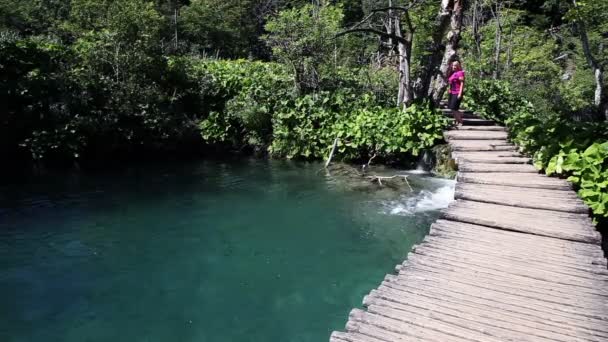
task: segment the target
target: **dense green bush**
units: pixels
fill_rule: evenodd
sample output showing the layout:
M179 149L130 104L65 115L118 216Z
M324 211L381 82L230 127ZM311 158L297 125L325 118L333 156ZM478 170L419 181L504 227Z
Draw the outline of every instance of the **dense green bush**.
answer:
M465 90L465 95L463 101L463 106L474 111L484 118L502 122L508 117L508 114L516 111L523 106L526 106L526 101L520 96L512 91L508 82L498 80L469 78L466 83Z
M579 196L590 206L596 216L608 218L608 123L574 122L556 115L549 117L535 113L532 107L522 109L506 120L512 139L516 143L534 156L534 163L537 168L544 170L549 175L556 175L568 178L577 187Z
M282 65L273 63L241 61L200 61L193 66L195 77L200 77L204 73L209 80L209 93L204 96L209 100L216 103L210 110L208 115L199 125L203 139L209 143L216 144L228 144L232 147L238 148L248 146L259 148L269 145L272 137L272 117L282 103L294 97L296 93L293 78Z
M417 155L422 149L430 147L441 137L441 132L447 125L447 120L437 111L431 109L426 105L413 105L404 111L394 108L388 108L375 105L373 95L358 96L353 94L339 92L328 94L322 93L303 97L296 100L294 106L286 108L277 114L274 120L274 139L271 148L272 154L292 158L322 158L326 157L334 139L338 138L337 158L350 161L370 158L376 156L386 160L405 155Z

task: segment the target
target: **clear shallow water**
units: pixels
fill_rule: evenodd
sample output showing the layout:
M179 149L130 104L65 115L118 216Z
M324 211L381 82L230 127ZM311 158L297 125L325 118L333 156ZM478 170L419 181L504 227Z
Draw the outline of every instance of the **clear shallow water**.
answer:
M414 193L354 190L342 179L317 172L322 165L247 160L236 163L207 162L145 167L94 175L77 173L31 178L25 184L0 185L0 341L189 341L206 342L327 341L330 331L343 328L348 313L407 253L413 244L422 239L441 208L453 197L453 182L410 175Z

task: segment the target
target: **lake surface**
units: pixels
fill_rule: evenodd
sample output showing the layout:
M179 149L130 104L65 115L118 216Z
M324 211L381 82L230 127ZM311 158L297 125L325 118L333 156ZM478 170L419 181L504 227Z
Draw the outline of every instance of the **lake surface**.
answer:
M363 297L405 258L412 245L422 240L441 208L447 206L453 195L454 182L413 174L409 176L414 192L355 187L348 178L319 172L322 164L242 160L238 162L211 161L163 165L149 165L102 173L75 172L26 177L27 181L0 186L0 341L75 341L130 341L265 342L275 341L312 342L327 341L331 330L343 330L350 308L359 306Z

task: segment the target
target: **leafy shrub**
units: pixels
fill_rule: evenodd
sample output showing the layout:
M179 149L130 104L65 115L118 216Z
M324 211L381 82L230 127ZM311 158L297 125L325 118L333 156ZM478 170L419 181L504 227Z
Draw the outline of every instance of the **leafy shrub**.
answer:
M336 157L348 161L366 159L376 156L386 160L399 157L406 154L417 155L422 149L430 147L442 136L441 132L447 125L447 120L438 112L425 105L413 105L404 111L394 108L385 108L373 104L374 100L372 95L358 97L351 94L336 93L338 94L321 94L316 97L308 96L298 99L294 108L287 109L276 116L274 124L274 139L271 149L271 153L292 158L322 158L326 157L334 139L339 139ZM343 106L347 100L349 103Z
M298 88L306 92L319 89L319 67L330 59L335 48L335 36L339 33L344 11L339 7L328 5L319 5L307 4L300 7L296 7L279 12L277 16L270 18L265 27L268 34L263 38L272 49L273 54L282 62L292 68Z
M466 84L463 105L467 108L469 108L480 114L482 117L500 122L504 122L509 113L515 112L521 107L527 105L526 101L512 91L508 82L496 80L480 79L469 79Z
M516 143L534 156L534 163L537 168L545 170L547 175L556 175L568 178L578 189L578 194L590 207L597 217L608 218L608 123L586 123L570 121L557 115L551 117L541 116L535 113L532 109L528 108L513 115L507 121L512 138Z
M269 145L272 137L272 116L282 102L295 96L295 91L293 79L281 65L272 63L241 61L201 61L197 64L198 78L203 71L209 80L208 92L204 96L203 102L213 102L209 114L199 125L203 139L209 143L216 144L228 143L232 147L242 147L248 145L258 148Z

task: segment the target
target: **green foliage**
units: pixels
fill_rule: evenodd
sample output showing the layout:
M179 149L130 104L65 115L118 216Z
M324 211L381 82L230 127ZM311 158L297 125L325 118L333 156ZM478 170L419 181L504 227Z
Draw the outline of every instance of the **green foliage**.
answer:
M447 125L447 120L438 112L431 109L426 105L414 105L404 111L394 108L385 108L372 105L375 100L372 95L360 96L350 93L339 92L307 95L296 100L293 107L289 106L277 114L274 123L274 138L271 150L272 154L292 158L325 158L335 138L339 139L337 157L347 161L359 160L376 156L386 160L409 154L416 155L423 149L430 147L441 137L441 132Z
M588 123L574 122L555 115L549 117L539 115L529 108L521 110L506 121L514 141L528 152L534 154L534 163L537 168L544 169L547 175L556 175L566 177L577 186L579 195L591 208L597 217L608 217L608 123Z
M472 109L479 113L482 117L500 122L504 122L510 112L517 112L519 108L527 106L527 102L520 96L511 91L511 88L508 82L497 80L469 78L466 83L464 101L464 106Z
M298 86L305 91L319 89L319 70L320 66L330 61L336 45L336 36L339 32L343 14L341 8L329 5L315 5L309 4L301 7L282 11L275 17L270 19L264 28L270 33L263 38L271 48L273 53L277 59L290 67L294 73Z
M270 63L252 62L242 60L233 62L225 61L201 61L195 65L196 77L200 77L202 72L207 74L210 81L209 89L213 92L205 96L219 102L212 106L209 116L200 123L201 133L205 141L215 144L229 142L234 147L241 147L248 145L258 148L269 145L272 135L272 117L281 103L294 96L295 92L293 79L282 65Z
M179 22L179 28L185 39L192 45L190 49L200 52L216 53L222 56L247 56L248 45L252 43L253 36L256 32L255 22L249 17L253 9L253 1L247 0L194 0L181 9L181 16Z

